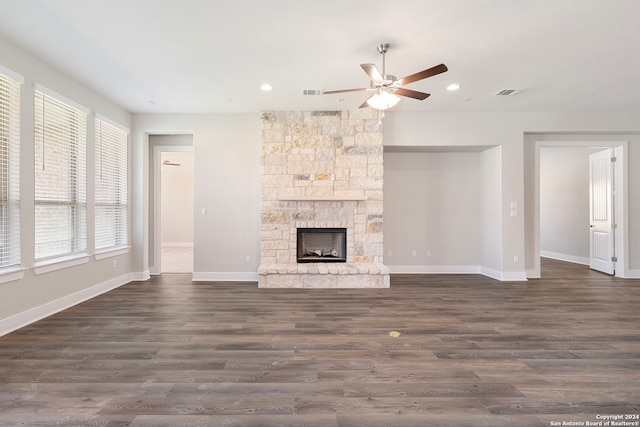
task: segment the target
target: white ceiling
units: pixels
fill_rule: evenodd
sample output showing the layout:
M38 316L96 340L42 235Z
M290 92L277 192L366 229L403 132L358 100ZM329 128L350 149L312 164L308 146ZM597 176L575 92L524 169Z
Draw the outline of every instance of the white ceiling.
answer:
M369 94L302 96L303 89L341 89L367 86L370 82L358 64L373 62L382 67L376 45L384 41L392 44L387 56L387 73L402 77L444 62L450 71L407 86L433 95L424 102L405 98L394 110L406 111L640 111L640 0L187 0L0 0L0 35L130 111L176 113L255 112L262 110L356 109ZM512 97L493 97L500 89L526 89ZM260 92L259 86L267 81L275 87L271 93ZM462 86L458 92L446 92L445 87L454 81Z

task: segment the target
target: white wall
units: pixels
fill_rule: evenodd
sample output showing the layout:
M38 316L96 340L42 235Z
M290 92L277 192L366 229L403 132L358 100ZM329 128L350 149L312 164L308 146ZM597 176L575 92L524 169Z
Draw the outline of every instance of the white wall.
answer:
M498 259L489 263L503 273L503 277L518 280L525 280L524 265L524 239L522 235L524 220L522 213L515 217L510 217L510 202L523 203L522 132L519 128L523 119L513 114L485 113L390 113L385 116L384 146L428 147L453 147L475 149L500 146L500 165L495 172L500 176L500 206L497 218L500 218L500 231L494 235L500 240ZM514 256L518 256L518 262L513 262Z
M134 188L134 217L138 219L134 238L136 245L134 256L134 268L144 270L149 268L148 245L149 230L147 218L149 214L149 134L193 133L194 153L194 280L257 280L259 244L260 168L260 114L139 114L134 116L134 126L133 139L135 147L132 161L139 166L135 169L134 178L137 184ZM201 214L203 207L207 213Z
M384 159L385 261L393 273L481 273L497 278L503 279L502 266L501 161L501 147L448 147L414 148L412 153L408 147L388 147Z
M384 157L384 259L392 273L405 272L467 272L481 265L481 170L480 153L450 152L421 152L405 153L385 152Z
M503 279L502 237L502 226L503 216L501 207L502 203L502 148L498 146L480 152L480 167L481 173L479 195L481 201L480 208L480 239L481 245L480 250L481 256L480 263L483 273L496 278Z
M600 150L587 147L568 148L564 147L545 147L540 150L540 248L541 255L568 261L589 264L589 155L593 152Z
M629 141L628 159L629 185L628 216L628 236L629 248L626 268L631 276L640 277L640 189L636 183L640 182L640 124L635 113L596 112L580 113L446 113L410 113L388 112L385 118L384 141L385 146L426 147L433 146L440 147L501 146L501 271L508 277L522 277L534 266L534 220L538 214L534 212L533 197L534 192L533 171L535 162L534 143L537 138L587 138L603 140L623 139ZM511 216L511 202L519 203L520 208L517 216ZM518 261L514 262L514 256L518 256Z
M532 132L567 132L579 129L592 133L595 139L606 130L640 128L633 114L476 113L389 113L385 117L384 148L405 147L420 149L449 147L449 151L476 151L480 153L481 181L493 183L483 186L483 200L492 200L482 207L481 266L505 279L518 280L525 277L525 260L529 262L531 244L532 224L524 219L533 215L532 201L524 190L532 185L528 169L534 162L525 134ZM138 166L135 179L139 181L136 210L148 214L148 160L148 133L194 132L195 158L195 206L194 221L196 278L241 278L249 280L255 275L259 250L259 171L260 155L259 114L228 115L214 114L195 115L135 115L134 160ZM640 177L640 141L636 134L620 136L630 140L629 163L630 198L629 203L629 267L640 269L640 230L640 196L634 184ZM134 270L144 269L148 262L145 245L148 231L141 220L135 238L139 245L135 255ZM385 241L391 240L389 211L385 211ZM511 216L512 201L518 205L517 215ZM201 207L208 207L209 215L200 215ZM385 248L385 264L396 264L395 260L387 258ZM389 205L390 193L385 192L385 205ZM449 264L459 261L456 257L442 262ZM239 239L234 241L228 237L238 234ZM251 256L251 263L244 262L246 256Z
M90 297L127 282L133 278L130 254L122 254L112 258L96 260L93 256L89 258L87 263L36 276L31 268L34 262L34 145L34 83L40 84L90 109L126 127L132 126L130 114L109 101L107 97L88 89L81 84L17 48L5 40L0 39L0 65L22 75L25 81L21 89L21 216L22 266L25 270L23 279L0 284L0 335ZM87 217L89 248L92 243L93 217L92 206L94 166L93 155L94 126L91 115L88 122L87 167L88 213Z

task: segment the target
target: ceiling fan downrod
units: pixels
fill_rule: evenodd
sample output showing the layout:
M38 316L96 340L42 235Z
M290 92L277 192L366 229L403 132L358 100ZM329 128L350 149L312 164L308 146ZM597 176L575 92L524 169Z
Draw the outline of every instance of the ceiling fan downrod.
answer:
M382 43L376 46L378 51L382 56L382 86L386 86L391 84L396 81L396 77L392 75L386 75L386 53L390 47L390 43Z
M382 43L377 46L378 53L382 54L382 72L383 78L387 79L386 78L386 55L385 55L388 50L389 46L390 46L389 43Z

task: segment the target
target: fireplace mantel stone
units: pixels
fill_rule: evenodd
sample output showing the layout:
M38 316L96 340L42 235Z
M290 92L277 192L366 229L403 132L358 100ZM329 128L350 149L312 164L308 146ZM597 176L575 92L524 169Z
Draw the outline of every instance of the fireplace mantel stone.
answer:
M283 264L261 265L258 270L259 276L258 287L263 288L386 288L390 287L389 267L379 263L306 263L304 264Z
M383 162L382 123L376 112L370 109L349 111L263 112L261 131L262 146L261 169L261 263L259 270L259 287L314 288L376 288L389 287L389 270L383 263ZM296 263L296 232L298 228L345 228L347 232L347 252L346 263Z

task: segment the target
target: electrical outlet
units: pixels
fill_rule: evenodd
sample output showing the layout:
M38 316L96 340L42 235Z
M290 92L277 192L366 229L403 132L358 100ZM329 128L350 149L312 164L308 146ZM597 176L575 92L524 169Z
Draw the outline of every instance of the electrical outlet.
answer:
M114 268L117 267L117 261L115 258L112 262L112 265Z
M516 263L519 261L519 257L518 255L514 255L513 258L513 262Z
M429 250L426 251L426 256L429 257L431 256L431 251Z
M417 252L418 251L414 250L412 252L412 257L417 257Z
M251 256L247 255L245 258L245 262L248 263L252 262L251 261Z

